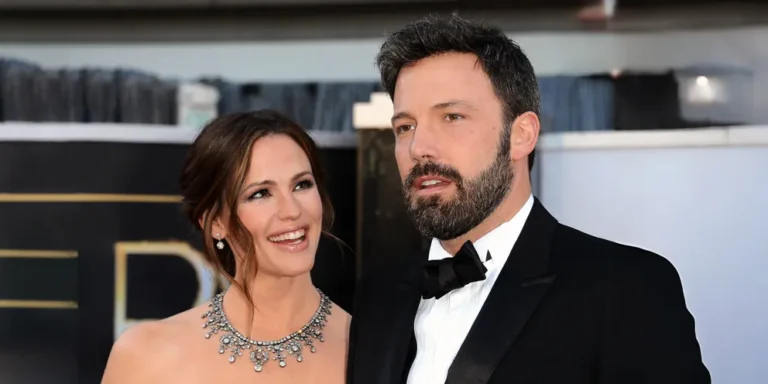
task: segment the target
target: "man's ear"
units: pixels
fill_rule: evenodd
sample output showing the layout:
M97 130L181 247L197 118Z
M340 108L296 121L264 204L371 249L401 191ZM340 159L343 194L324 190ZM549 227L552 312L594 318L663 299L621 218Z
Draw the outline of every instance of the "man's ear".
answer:
M512 124L511 147L511 156L514 161L518 161L527 158L530 153L534 150L540 133L540 122L538 116L532 112L526 112L517 117Z

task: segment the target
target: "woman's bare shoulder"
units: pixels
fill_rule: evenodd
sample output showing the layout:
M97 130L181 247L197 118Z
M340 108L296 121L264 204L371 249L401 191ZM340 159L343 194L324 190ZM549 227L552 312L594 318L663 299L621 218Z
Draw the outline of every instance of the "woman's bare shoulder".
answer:
M147 383L158 381L182 359L189 347L191 333L200 329L200 314L205 312L203 307L197 307L174 316L163 320L143 322L130 327L120 335L113 345L102 380L102 384Z
M332 310L332 314L331 318L337 326L345 335L349 333L349 329L351 321L351 315L342 308L334 303L334 306Z

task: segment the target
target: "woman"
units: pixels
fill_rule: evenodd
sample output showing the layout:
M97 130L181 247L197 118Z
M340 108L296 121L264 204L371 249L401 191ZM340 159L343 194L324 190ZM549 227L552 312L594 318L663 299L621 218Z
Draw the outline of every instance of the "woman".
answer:
M229 278L231 287L204 306L198 307L161 321L141 323L127 330L114 344L103 379L104 384L149 383L318 383L339 384L344 382L349 316L313 286L310 276L320 235L331 226L333 214L315 144L301 127L277 112L260 111L222 116L207 125L191 147L182 172L181 183L185 212L203 235L207 259L214 268Z

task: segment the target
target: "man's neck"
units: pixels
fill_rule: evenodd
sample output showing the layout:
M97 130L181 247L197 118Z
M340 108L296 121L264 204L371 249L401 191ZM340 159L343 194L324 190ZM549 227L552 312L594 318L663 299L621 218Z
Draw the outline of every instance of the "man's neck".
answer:
M477 226L458 238L440 241L443 248L451 255L455 255L464 243L468 241L474 242L487 234L504 223L510 220L518 213L528 200L531 194L531 190L530 185L521 185L517 190L513 189L495 211Z

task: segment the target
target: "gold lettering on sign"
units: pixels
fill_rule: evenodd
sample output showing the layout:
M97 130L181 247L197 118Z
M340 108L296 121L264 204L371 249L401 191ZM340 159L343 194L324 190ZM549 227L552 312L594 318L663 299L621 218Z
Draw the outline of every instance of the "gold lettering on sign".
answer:
M138 194L115 194L93 193L62 193L54 194L32 193L0 193L0 203L180 203L183 197L176 195L160 195Z
M127 276L130 257L137 257L143 255L163 255L181 258L190 264L195 271L198 282L198 290L193 307L204 304L214 297L217 288L227 286L227 280L209 268L202 253L185 242L178 241L148 242L119 242L115 244L115 281L114 304L114 338L116 339L128 328L143 321L156 320L158 319L135 319L127 316L127 295L128 285Z
M78 257L78 252L73 250L40 250L18 249L0 249L0 258L35 259L74 259ZM77 309L79 304L75 301L30 300L22 300L4 299L0 301L0 308L46 309Z

